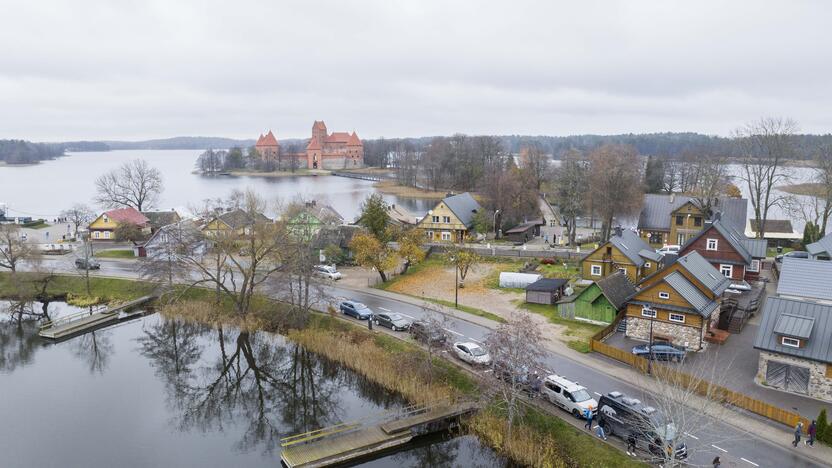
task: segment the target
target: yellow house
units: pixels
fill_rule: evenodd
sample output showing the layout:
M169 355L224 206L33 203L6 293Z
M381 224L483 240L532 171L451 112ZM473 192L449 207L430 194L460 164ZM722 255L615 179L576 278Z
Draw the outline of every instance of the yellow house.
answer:
M631 282L635 283L659 270L663 256L659 254L634 232L617 228L609 240L601 245L582 260L582 271L584 279L597 280L619 271L623 272Z
M241 209L234 209L223 213L210 220L202 229L205 234L209 236L221 233L231 234L233 232L238 235L243 235L249 232L250 227L259 222L269 223L273 221L261 213L257 213L253 215Z
M151 229L149 219L139 211L131 207L107 211L103 213L94 220L88 227L91 239L96 240L116 240L116 230L119 225L127 223L134 224L145 234L150 234Z
M473 228L475 214L483 209L470 194L468 192L444 198L418 222L417 228L423 230L429 242L451 242L462 243Z
M642 238L652 246L657 248L667 245L683 245L689 240L694 237L705 227L708 216L697 200L688 196L677 194L645 194L644 200L639 219L638 228ZM745 229L747 214L747 200L740 198L718 197L713 199L711 208L712 219L720 219L735 230L741 232Z
M672 265L643 280L636 295L629 300L626 307L626 336L640 341L664 341L693 350L702 350L706 345L707 330L718 321L722 294L729 285L731 280L721 275L704 257L695 251L680 258Z

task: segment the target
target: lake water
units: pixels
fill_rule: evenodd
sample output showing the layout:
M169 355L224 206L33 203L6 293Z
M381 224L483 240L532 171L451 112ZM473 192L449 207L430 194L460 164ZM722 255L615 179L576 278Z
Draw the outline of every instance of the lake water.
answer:
M163 173L165 187L158 208L162 210L173 208L180 210L197 205L203 200L227 197L235 189L252 189L268 199L289 202L299 196L331 204L347 221L352 221L359 212L362 201L374 191L373 182L332 176L306 177L206 176L194 173L196 159L202 150L121 150L106 152L82 152L34 165L24 166L0 166L0 202L8 205L12 215L54 218L59 212L77 202L93 205L94 181L100 175L134 159L143 159ZM436 203L430 200L414 199L385 195L387 202L401 205L416 215L423 215Z
M10 302L0 303L0 467L32 467L279 467L279 438L403 406L403 400L357 374L277 336L263 333L241 333L233 329L218 330L152 315L52 345L37 337L38 319L30 317L18 324L8 313ZM377 467L473 466L504 467L507 463L470 436L452 438L440 435L415 441L404 449L359 465ZM47 309L52 317L81 310L53 302ZM38 305L29 312L42 311Z

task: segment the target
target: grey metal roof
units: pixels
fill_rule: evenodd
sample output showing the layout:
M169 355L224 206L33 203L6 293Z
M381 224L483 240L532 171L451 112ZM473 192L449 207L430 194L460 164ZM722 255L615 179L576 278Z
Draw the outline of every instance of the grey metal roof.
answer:
M709 289L714 295L721 295L730 284L730 280L724 276L709 262L700 254L696 251L692 251L686 255L679 258L677 262L693 276Z
M552 292L557 291L569 282L565 279L558 279L542 278L526 286L526 291L533 291Z
M700 314L708 310L714 301L709 299L681 273L676 271L664 277L664 281L668 284L686 300ZM708 315L711 315L709 310Z
M823 300L832 300L832 261L816 260L784 257L778 282L777 291L778 295L792 296Z
M768 244L766 239L758 239L746 238L741 240L744 246L749 252L753 258L761 259L767 257L767 248Z
M832 256L832 233L825 236L816 242L806 245L806 249L811 255L815 256L822 253L826 253L827 255Z
M474 213L482 209L478 202L467 192L444 198L442 202L454 213L461 223L470 228L473 222Z
M683 251L706 234L712 229L716 229L719 234L725 239L739 255L743 257L743 261L747 264L751 263L752 257L742 241L746 237L740 234L729 226L725 225L723 221L718 220L707 226L705 226L701 231L691 238L682 246L681 251Z
M827 363L832 362L832 305L822 304L796 299L776 297L769 297L765 303L761 323L755 340L754 347L762 350L804 358ZM798 348L781 345L781 337L775 330L782 314L812 318L814 321L804 347Z
M747 207L748 199L740 198L721 197L715 200L712 210L715 213L719 213L719 219L726 224L738 232L742 232L745 230L746 220L748 214Z
M597 281L596 284L604 295L616 309L620 309L629 298L636 294L637 291L635 287L623 272L619 272L609 275L602 279Z
M671 221L671 213L686 203L693 200L691 197L680 195L671 195L645 194L644 198L643 207L639 217L638 228L641 230L650 229L669 230Z
M804 316L787 313L780 313L772 332L779 334L797 338L806 339L810 338L815 319L811 317Z
M658 253L654 250L650 249L643 249L638 252L639 256L643 257L643 258L657 262L662 261L663 255Z
M609 242L615 246L636 266L640 267L646 262L639 253L645 250L651 250L650 246L634 232L628 229L623 229L619 235L615 234L610 237Z

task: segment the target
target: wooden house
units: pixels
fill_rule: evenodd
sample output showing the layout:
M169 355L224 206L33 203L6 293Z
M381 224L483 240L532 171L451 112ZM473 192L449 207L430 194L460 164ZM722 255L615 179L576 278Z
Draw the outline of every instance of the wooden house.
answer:
M215 236L223 233L228 234L235 233L233 234L242 235L248 233L251 227L258 223L270 223L273 221L261 213L252 214L242 209L234 209L222 213L216 216L203 226L202 231L208 236Z
M642 238L652 246L657 248L666 245L682 245L704 228L707 220L718 214L724 222L735 230L744 231L747 214L747 199L722 197L714 199L711 208L711 215L708 216L695 198L677 194L660 195L656 194L646 194L644 198L643 207L639 217L638 228Z
M640 283L638 292L626 302L626 336L640 341L664 341L693 350L702 350L706 345L705 338L709 328L718 322L722 294L730 284L730 280L722 275L699 252L693 251L679 258L675 263L645 279Z
M419 221L416 227L423 230L429 242L446 242L463 243L473 230L475 215L483 209L468 192L447 197L442 200Z
M88 226L91 239L95 241L104 240L113 241L117 241L117 229L120 225L129 224L133 224L144 234L150 234L151 230L149 219L135 208L129 207L106 211L99 216Z
M583 279L598 280L621 270L634 283L649 275L654 273L661 268L662 256L635 233L629 230L624 230L618 227L608 241L602 244L582 260Z
M576 295L574 302L574 319L600 323L611 323L615 318L617 314L625 305L627 300L636 293L636 288L626 275L619 271L595 282Z
M695 250L709 261L722 275L730 279L735 283L740 283L744 281L757 281L761 268L761 263L766 257L767 242L763 239L749 239L718 219L712 223L707 223L706 227L684 244L679 253L681 257Z

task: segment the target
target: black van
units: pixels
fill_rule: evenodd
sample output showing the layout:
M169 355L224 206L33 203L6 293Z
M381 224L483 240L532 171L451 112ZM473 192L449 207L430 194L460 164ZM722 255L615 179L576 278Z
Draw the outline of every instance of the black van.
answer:
M638 446L644 448L654 456L660 459L666 459L676 437L676 428L674 422L667 422L657 409L643 404L640 400L628 397L620 392L614 391L600 397L598 404L597 421L607 435L616 435L626 440L630 434L634 435ZM675 458L682 460L687 458L687 448L684 443L676 445Z

